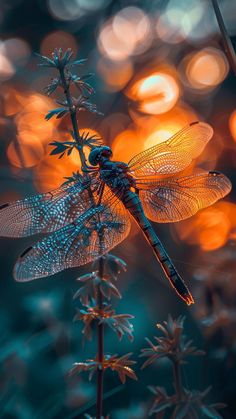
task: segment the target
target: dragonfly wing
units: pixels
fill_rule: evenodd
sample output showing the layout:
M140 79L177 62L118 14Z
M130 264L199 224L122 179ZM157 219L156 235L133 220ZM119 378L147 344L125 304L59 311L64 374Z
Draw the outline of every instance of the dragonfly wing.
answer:
M70 223L87 209L91 206L91 201L88 191L88 183L92 180L79 180L78 180L67 185L63 185L59 188L47 193L30 196L18 201L0 206L0 236L11 237L21 237L28 236L39 233L45 233L55 231Z
M209 172L178 178L169 178L162 180L150 182L146 182L142 181L140 185L141 188L139 194L146 216L153 221L162 223L179 221L190 217L195 214L198 210L209 206L225 196L231 191L231 184L228 178L218 172Z
M14 270L14 276L17 281L29 281L38 278L52 275L67 268L83 265L94 260L101 255L106 253L122 241L123 241L128 234L130 229L130 221L129 216L124 206L116 197L109 195L109 199L105 200L99 205L88 210L72 223L46 237L24 252L17 261Z
M190 124L178 132L169 139L146 150L133 157L128 164L131 172L136 177L151 175L159 175L176 173L181 171L191 164L192 160L196 158L200 155L213 134L213 130L210 125L203 122L195 122Z

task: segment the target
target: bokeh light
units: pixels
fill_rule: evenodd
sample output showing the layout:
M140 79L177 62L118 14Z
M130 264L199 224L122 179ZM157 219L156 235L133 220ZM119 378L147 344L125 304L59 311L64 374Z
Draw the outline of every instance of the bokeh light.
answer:
M179 97L180 92L179 87L175 79L172 75L162 72L155 72L141 79L136 82L129 88L127 92L127 96L134 100L139 102L139 109L144 112L150 114L161 114L166 112L173 108L177 101Z
M133 129L127 129L117 135L112 145L114 159L120 161L128 162L135 154L142 151L143 149L144 143L142 139L141 139L137 130Z
M60 30L56 30L56 31L51 32L44 37L40 47L40 51L42 55L50 56L52 51L56 48L58 48L58 44L64 50L68 48L71 48L75 53L77 50L77 42L74 36L73 35L66 32Z
M150 46L151 40L151 31L149 18L142 10L133 6L131 6L123 9L114 16L114 18L104 23L100 31L98 42L98 46L102 54L113 60L126 60L129 56L142 53Z
M229 121L229 126L231 134L235 142L236 140L236 110L235 110L231 113Z
M3 50L1 47L1 43L0 45L0 81L5 81L10 79L15 73L15 69L13 65L10 60L9 60L5 54L4 48Z
M182 65L184 68L185 75L187 83L191 88L202 90L210 90L218 85L225 79L227 75L229 70L229 66L226 58L223 52L216 48L209 47L201 50L197 52L191 53L184 59Z
M32 132L23 131L17 136L16 140L12 141L9 145L7 151L7 156L11 164L19 168L27 168L32 167L38 164L42 158L44 154L44 149L42 144L36 135L33 135Z
M167 139L191 122L198 119L197 113L189 107L183 105L174 108L170 111L157 117L155 116L144 115L131 110L130 115L134 121L128 127L116 136L112 145L115 157L119 160L129 161L134 155Z
M31 53L31 51L28 43L22 39L18 38L10 38L0 42L0 81L4 81L8 80L13 76L14 76L18 68L23 66L27 63Z
M172 237L176 237L176 232L180 240L192 245L198 245L202 251L212 251L222 247L230 240L234 239L234 235L236 226L236 205L229 202L218 202L214 206L204 209L190 219L175 224L173 228L174 232Z
M51 146L47 146L43 159L41 160L39 165L35 167L34 172L34 185L38 191L46 191L54 189L60 186L64 182L66 181L65 177L70 177L73 172L77 172L81 168L81 164L78 151L74 149L70 155L65 155L63 159L59 159L59 155L50 155L52 148ZM59 132L55 138L58 141L71 141L71 134L68 132ZM87 133L92 136L101 137L100 133L98 131L88 128L84 128L79 131L80 135ZM88 147L84 148L85 157L87 158L90 150Z
M214 18L213 17L211 8L207 2L200 2L196 0L188 0L188 3L184 0L169 0L164 11L157 19L156 26L156 31L159 38L164 41L171 44L177 44L182 42L187 39L189 41L195 43L212 36L217 30L217 26Z
M49 153L50 151L49 148L47 153L38 165L34 168L34 184L37 190L41 192L52 190L60 186L66 180L65 178L70 176L79 169L79 159L76 159L74 152L69 156L64 158L64 164L61 164L61 160L56 156L51 156Z
M49 11L54 18L59 20L66 21L71 21L76 20L81 17L82 17L84 13L80 6L78 1L76 0L48 0L48 5Z
M133 67L132 62L128 59L123 61L119 61L113 62L108 60L104 58L100 58L97 66L98 72L101 76L105 83L108 91L114 92L123 89L131 78L133 74Z
M48 8L50 13L55 19L65 21L73 21L77 20L81 18L85 15L89 13L93 13L108 6L111 0L48 0Z
M31 54L31 50L29 45L25 40L18 38L10 38L5 40L2 44L1 49L4 49L6 57L17 67L19 67L23 66L27 63L29 59Z
M42 144L46 144L52 139L55 132L55 127L59 124L59 120L55 119L51 119L46 122L44 118L46 113L55 106L53 101L49 98L40 94L36 93L34 94L30 94L22 98L22 107L21 112L16 115L15 120L18 132L25 131L32 132L32 134L37 136L39 140Z

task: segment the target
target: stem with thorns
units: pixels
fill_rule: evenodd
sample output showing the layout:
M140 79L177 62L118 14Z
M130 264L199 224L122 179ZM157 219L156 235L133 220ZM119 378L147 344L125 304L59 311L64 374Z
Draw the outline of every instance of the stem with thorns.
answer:
M98 323L97 329L98 349L98 354L97 354L99 365L97 369L97 390L96 413L96 419L102 419L103 397L103 385L104 371L102 365L104 358L104 325ZM72 97L70 91L70 83L66 80L64 68L60 68L59 71L62 85L64 92L69 108L70 112L70 116L73 128L74 137L78 145L78 149L81 161L82 171L87 167L86 163L86 159L84 154L82 145L80 139L78 124L76 114L76 108L74 107ZM97 301L99 309L103 310L103 298L99 285L97 288ZM98 274L101 279L103 278L104 270L104 259L102 256L99 260L99 270Z
M174 384L175 388L177 397L178 397L178 401L181 402L182 400L182 393L183 395L182 388L182 384L181 371L180 364L178 360L173 360L173 366Z
M224 46L225 52L227 56L230 65L235 75L236 75L236 56L234 48L232 44L232 42L229 36L222 16L217 0L211 0L218 24L221 32L223 44Z
M72 97L70 91L69 84L69 80L68 83L65 76L65 72L64 68L60 68L59 71L62 85L70 111L70 116L73 128L74 137L78 145L78 149L80 157L82 170L83 172L86 167L86 159L84 154L82 145L80 139L79 131L76 113L76 109L73 103Z
M97 391L96 414L96 419L100 419L102 418L103 396L103 385L104 371L102 365L102 364L104 360L104 327L103 323L99 324L98 322L97 331L98 331L97 336L98 342L97 340L98 348L98 362L99 364L97 370ZM97 292L97 299L98 307L101 311L103 308L103 297L99 286L98 285ZM101 279L103 278L104 270L104 259L102 256L99 260L99 270L98 275Z

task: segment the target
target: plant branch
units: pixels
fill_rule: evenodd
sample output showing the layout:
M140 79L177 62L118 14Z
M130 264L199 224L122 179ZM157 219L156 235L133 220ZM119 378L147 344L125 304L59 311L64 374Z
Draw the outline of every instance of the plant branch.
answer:
M97 370L97 391L96 414L96 419L102 419L103 399L103 388L104 370L102 366L104 359L104 323L98 323L97 330L97 334L98 356L97 354L99 364ZM99 285L97 288L97 301L99 309L102 310L103 308L103 298ZM99 263L99 270L98 275L102 280L104 273L104 258L100 256Z
M234 48L231 40L228 34L222 15L217 0L211 0L219 27L221 32L223 44L224 46L225 52L227 56L230 65L235 75L236 75L236 56Z
M78 124L76 114L76 109L74 105L73 104L72 98L69 87L69 82L66 81L65 72L64 68L60 68L59 71L61 79L61 81L69 108L71 120L73 128L74 137L78 145L78 149L80 157L82 169L82 172L86 167L86 161L85 156L83 152L83 148L80 140Z
M180 365L179 361L175 360L173 362L173 367L174 383L177 397L179 402L183 401L182 400L183 393L182 386L182 382Z

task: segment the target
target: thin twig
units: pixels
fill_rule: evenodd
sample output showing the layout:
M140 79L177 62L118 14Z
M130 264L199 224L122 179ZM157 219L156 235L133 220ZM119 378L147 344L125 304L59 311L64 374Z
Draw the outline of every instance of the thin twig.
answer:
M98 348L97 357L99 364L97 371L97 386L96 409L96 419L102 419L103 401L103 387L104 371L102 365L104 358L104 325L98 323L97 330L98 344ZM70 85L67 81L65 75L64 68L59 69L61 80L62 86L66 97L67 103L69 107L71 120L73 128L74 137L78 145L78 149L80 157L82 169L85 173L84 169L86 169L86 160L80 138L78 125L76 113L76 108L74 107L72 97L70 91ZM100 310L104 309L103 308L103 298L99 285L97 288L97 303ZM102 256L99 260L99 270L98 274L100 278L103 278L104 272L104 259ZM91 201L94 205L93 195L91 191L90 187L88 187L88 191L90 196Z
M69 87L69 82L66 81L65 72L64 68L62 68L58 71L60 72L61 81L67 101L69 107L71 120L73 128L74 137L78 145L78 149L80 157L82 169L82 172L86 167L86 161L85 156L83 152L83 148L80 139L79 131L76 113L76 109L73 104L72 98Z
M174 360L173 362L173 366L174 382L175 387L177 396L178 397L178 401L181 402L182 400L183 391L182 388L182 381L181 374L180 365L178 361Z
M229 36L219 7L218 2L217 0L211 0L219 27L221 32L222 38L223 43L226 55L228 59L230 65L235 75L236 75L236 56L234 48L231 40Z
M103 323L98 324L97 328L98 350L98 359L99 365L97 371L97 391L96 414L96 419L101 419L102 417L103 403L103 388L104 370L102 366L102 364L104 360L104 327ZM97 292L97 301L99 309L102 310L103 308L103 297L99 286L98 285ZM99 273L98 273L100 278L103 278L104 272L104 258L100 256L99 263Z

